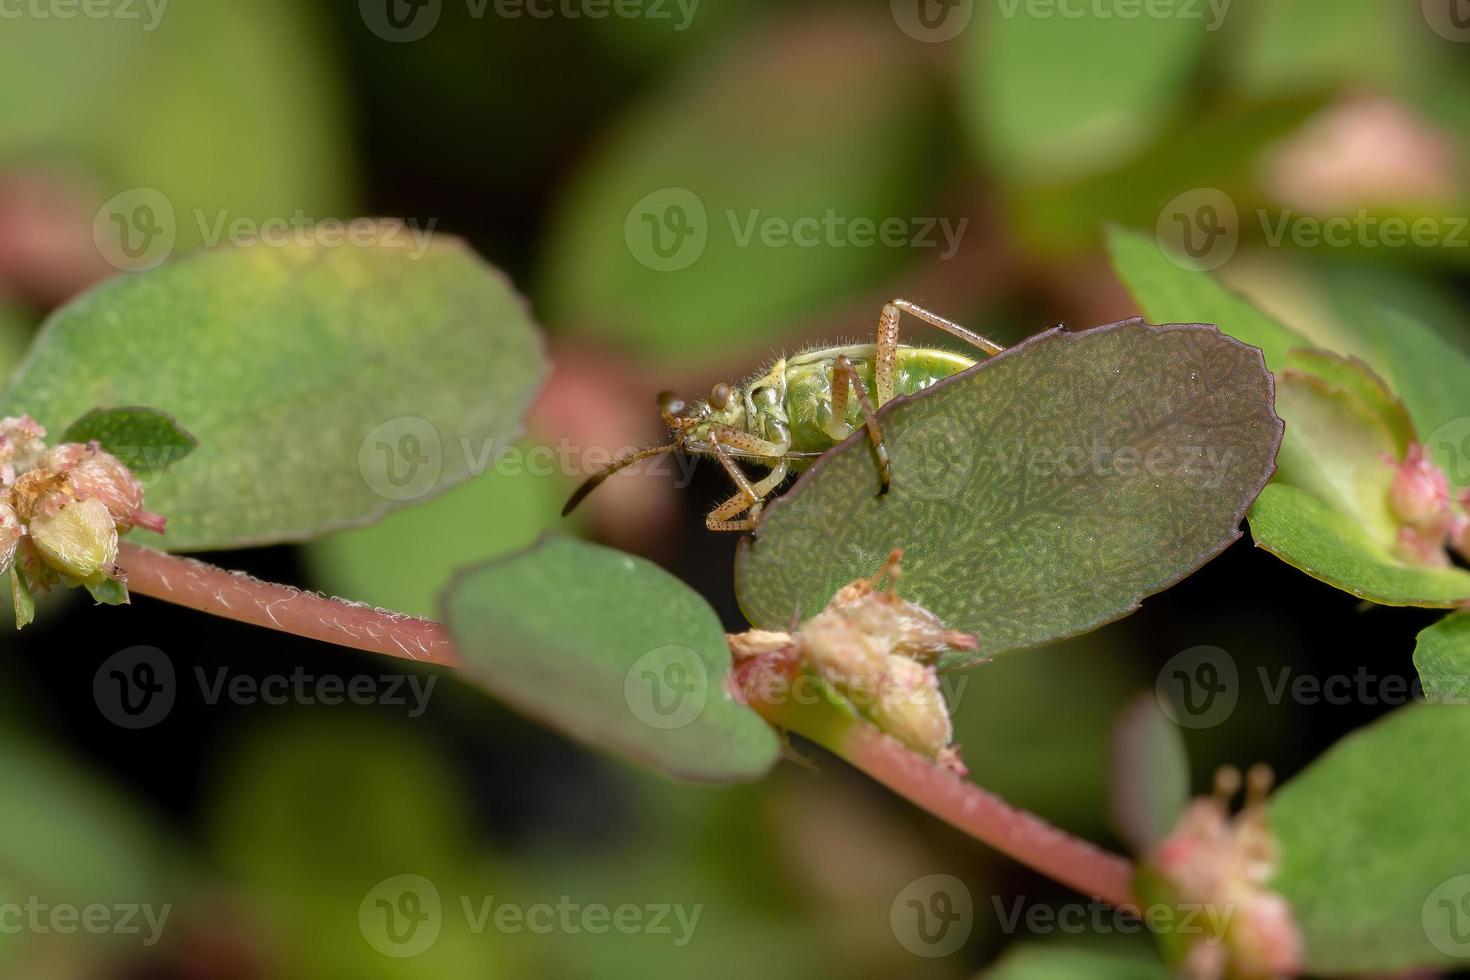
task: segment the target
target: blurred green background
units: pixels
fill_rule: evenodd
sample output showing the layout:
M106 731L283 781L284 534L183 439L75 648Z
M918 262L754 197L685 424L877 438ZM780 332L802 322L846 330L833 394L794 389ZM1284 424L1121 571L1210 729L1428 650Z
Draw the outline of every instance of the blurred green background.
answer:
M1465 348L1470 199L1470 33L1453 0L1155 0L895 0L891 3L380 0L342 3L28 0L0 18L0 369L14 366L43 315L96 280L263 228L379 214L466 239L524 289L550 335L555 369L524 436L477 480L375 526L308 545L212 556L223 565L422 615L451 569L534 540L593 457L659 437L653 392L733 380L784 348L871 332L882 301L902 295L1009 343L1058 321L1084 327L1135 314L1099 247L1108 221L1187 241L1226 279L1314 338L1342 338L1378 302L1411 309ZM135 934L0 927L0 974L36 978L481 977L969 976L1033 941L1147 951L1141 936L1008 928L1009 910L1075 900L801 744L766 783L731 790L677 785L570 745L441 673L425 706L209 703L195 677L337 676L389 684L405 667L140 601L130 609L84 609L74 596L51 603L25 634L0 633L0 900L29 905L148 905L172 910L154 945ZM1434 617L1414 610L1366 609L1243 543L1133 617L1089 636L948 679L971 778L1071 830L1117 846L1105 819L1109 730L1120 708L1176 653L1202 644L1224 648L1245 678L1236 710L1214 727L1186 732L1200 790L1214 765L1263 759L1285 776L1391 704L1274 703L1261 676L1412 675L1412 634ZM609 482L571 527L657 560L700 590L739 629L729 574L733 538L705 534L701 516L723 489L705 466L688 487L637 473ZM533 932L475 918L489 897L502 904L700 908L692 933ZM143 728L115 725L95 684L113 655L140 644L161 650L177 677L171 710ZM382 882L406 873L428 879L442 904L436 941L414 958L391 957L359 915ZM920 956L892 914L906 886L938 872L957 876L974 901L963 943L945 956ZM1426 230L1409 241L1381 233L1396 221ZM1348 237L1313 241L1334 220Z

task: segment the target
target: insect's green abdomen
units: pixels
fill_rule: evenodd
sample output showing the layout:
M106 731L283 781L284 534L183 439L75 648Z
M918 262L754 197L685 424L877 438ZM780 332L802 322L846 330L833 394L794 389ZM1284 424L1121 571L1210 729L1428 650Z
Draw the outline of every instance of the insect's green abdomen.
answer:
M877 406L874 382L875 344L808 352L788 361L786 373L786 407L794 452L822 452L835 444L825 427L831 412L832 366L838 354L845 354L856 368L871 401ZM934 348L900 347L897 352L895 375L895 396L912 394L973 365L975 361L960 354ZM846 413L847 424L854 430L863 425L862 411L856 397L850 397Z

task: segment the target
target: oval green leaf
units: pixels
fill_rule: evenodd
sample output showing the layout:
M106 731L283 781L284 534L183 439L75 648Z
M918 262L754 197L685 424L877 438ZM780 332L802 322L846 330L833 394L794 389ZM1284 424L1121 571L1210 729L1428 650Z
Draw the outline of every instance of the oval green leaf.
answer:
M1437 966L1458 967L1470 953L1464 909L1470 908L1470 825L1464 818L1470 799L1470 715L1461 706L1411 705L1346 738L1270 798L1270 821L1281 846L1284 865L1273 886L1289 900L1305 942L1305 973L1317 975L1395 971Z
M877 467L862 432L823 457L786 495L767 508L755 539L741 542L735 574L742 607L754 625L780 629L797 613L810 616L843 584L873 572L891 548L904 548L904 594L938 614L950 627L979 635L982 652L946 661L945 667L1087 631L1134 611L1141 600L1189 574L1237 538L1242 517L1271 474L1283 427L1272 409L1272 382L1259 353L1205 325L1151 326L1135 319L1078 333L1050 330L910 398L894 399L878 413L893 462L892 490L880 498Z
M1428 700L1460 704L1470 702L1470 613L1460 613L1446 617L1418 634L1414 657L1415 666L1418 671L1424 696Z
M1404 564L1374 541L1350 516L1296 486L1273 483L1264 490L1249 513L1250 528L1257 545L1306 574L1360 598L1386 605L1444 608L1462 605L1470 600L1470 574L1454 567L1430 567Z
M750 780L763 775L775 761L780 747L772 728L726 690L731 658L720 620L701 596L655 565L618 551L567 538L547 537L529 550L461 572L440 601L444 620L466 662L464 673L513 707L590 746L686 779L727 782Z
M866 12L831 7L818 15L777 18L765 29L736 37L714 58L698 59L618 127L604 148L594 155L559 207L539 290L549 322L605 344L611 338L649 357L671 360L757 346L791 327L791 321L851 295L918 254L949 255L965 231L964 218L911 221L908 216L936 213L926 194L933 168L934 94L910 49L895 44L893 23Z
M198 448L198 440L167 413L144 407L126 407L114 409L94 409L72 423L57 441L71 443L97 442L103 449L120 460L139 480L147 480L163 472L170 466Z
M518 433L522 415L546 370L541 344L524 303L504 278L457 241L437 238L420 254L385 241L377 246L307 244L201 251L147 273L111 279L54 313L0 401L0 415L30 413L55 434L95 406L145 404L169 413L198 438L201 448L149 486L148 506L170 520L162 545L175 550L204 550L309 538L325 531L372 522L392 508L429 497L470 477L485 445L502 445Z

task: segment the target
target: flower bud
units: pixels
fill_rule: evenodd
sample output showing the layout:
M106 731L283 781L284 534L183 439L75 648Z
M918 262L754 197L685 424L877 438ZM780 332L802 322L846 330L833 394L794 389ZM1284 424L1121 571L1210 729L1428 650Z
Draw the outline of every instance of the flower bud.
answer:
M1201 907L1217 914L1220 927L1192 937L1182 964L1188 976L1209 980L1225 976L1252 977L1296 974L1300 969L1303 942L1288 902L1268 887L1280 864L1279 850L1266 822L1265 796L1271 781L1270 770L1260 765L1250 772L1246 807L1232 820L1227 804L1240 785L1240 773L1231 767L1217 772L1215 796L1191 801L1173 831L1158 845L1151 863L1181 906Z
M14 559L16 551L23 533L22 527L12 507L7 503L0 501L0 576L8 571Z
M118 533L116 526L104 503L94 499L73 501L51 514L39 513L30 521L29 528L31 542L36 552L46 564L68 578L84 584L96 585L121 574L117 566Z
M1390 502L1393 513L1403 524L1420 532L1425 537L1442 536L1448 529L1452 516L1447 478L1428 457L1421 443L1412 443L1409 448L1404 461L1400 464L1390 489Z
M65 474L76 499L95 499L104 504L120 532L125 532L136 525L161 533L164 529L164 519L143 509L143 487L120 460L103 450L96 444L65 443L55 446L41 457L37 467Z
M27 415L0 419L0 486L13 484L19 473L33 466L36 459L45 449L44 436L46 430Z
M876 725L917 751L933 759L951 744L953 737L952 723L940 689L937 674L932 667L902 656L890 656L887 662L887 672L878 685L876 699L866 713Z
M1470 516L1458 515L1452 523L1450 534L1450 544L1465 561L1470 562ZM1467 501L1466 508L1470 511L1470 501Z

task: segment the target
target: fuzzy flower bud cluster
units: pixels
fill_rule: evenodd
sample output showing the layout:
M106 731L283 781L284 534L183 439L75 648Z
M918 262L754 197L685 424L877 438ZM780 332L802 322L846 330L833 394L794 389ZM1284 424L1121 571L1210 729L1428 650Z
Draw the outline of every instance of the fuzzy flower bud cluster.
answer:
M1241 783L1239 771L1228 767L1217 774L1215 796L1192 800L1172 832L1158 846L1151 864L1180 904L1217 910L1221 915L1208 917L1225 923L1222 933L1194 936L1181 965L1183 975L1198 980L1283 977L1297 973L1302 956L1302 940L1287 901L1268 886L1281 865L1277 844L1267 825L1265 799L1272 780L1270 770L1261 765L1250 770L1246 807L1232 819L1228 805Z
M63 443L47 448L44 429L28 416L0 419L0 576L15 568L31 590L44 590L60 582L94 589L123 581L123 571L117 564L118 535L139 526L162 532L165 519L143 509L143 488L127 467L97 444Z
M1390 489L1390 509L1399 523L1398 544L1401 557L1415 564L1442 567L1450 562L1445 548L1452 548L1470 562L1470 491L1457 500L1452 497L1446 475L1431 461L1423 445L1415 443L1410 446L1403 463L1396 463L1396 471Z
M947 629L935 614L897 595L901 553L895 550L875 576L858 580L839 590L823 611L800 625L793 634L755 630L729 638L737 663L752 658L795 658L800 669L813 673L869 721L916 751L962 772L948 710L942 695L934 662L945 651L976 648L975 637ZM890 582L887 590L878 588L885 578Z

